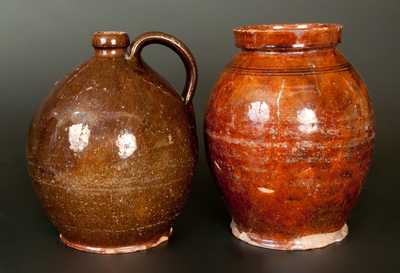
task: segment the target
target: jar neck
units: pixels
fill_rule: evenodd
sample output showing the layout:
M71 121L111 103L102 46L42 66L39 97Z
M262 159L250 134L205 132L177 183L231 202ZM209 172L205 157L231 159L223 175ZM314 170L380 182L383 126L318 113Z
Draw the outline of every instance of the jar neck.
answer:
M242 53L243 52L250 53L255 53L276 54L315 54L332 52L336 51L336 45L331 46L311 47L270 47L253 49L245 48L241 48Z
M288 50L281 51L273 50L242 50L237 53L231 61L230 66L237 68L252 69L256 71L267 70L296 70L319 69L323 68L345 66L348 62L336 47L330 47L328 48L320 48Z

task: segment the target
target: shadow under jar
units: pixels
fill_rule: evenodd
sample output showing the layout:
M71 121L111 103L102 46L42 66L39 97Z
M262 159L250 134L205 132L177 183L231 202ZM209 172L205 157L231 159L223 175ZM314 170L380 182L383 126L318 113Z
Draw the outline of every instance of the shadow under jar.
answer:
M45 100L33 120L29 133L29 141L27 150L28 168L33 181L34 188L51 221L60 233L60 238L68 246L85 251L110 254L136 251L153 247L167 240L172 230L173 221L181 211L188 194L197 158L197 144L193 111L191 102L197 81L197 69L192 55L183 43L168 34L155 32L142 34L130 45L128 34L121 32L98 32L93 35L94 56L56 85L52 93ZM168 46L180 56L186 68L188 76L182 97L178 95L174 89L145 63L140 56L141 51L146 45L155 43Z
M354 69L335 46L340 42L342 26L335 24L284 24L280 25L250 25L234 29L235 43L241 50L225 69L216 84L209 100L205 123L205 131L208 148L209 163L223 193L232 218L231 226L233 235L250 244L261 247L285 250L302 250L322 247L343 240L348 232L346 220L356 201L369 168L374 140L374 116L365 85Z

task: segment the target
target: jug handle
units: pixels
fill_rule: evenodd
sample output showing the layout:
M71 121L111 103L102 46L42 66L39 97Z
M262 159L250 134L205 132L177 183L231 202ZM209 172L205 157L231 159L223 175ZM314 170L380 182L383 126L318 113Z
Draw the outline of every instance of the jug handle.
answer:
M135 58L141 61L141 52L144 47L151 44L161 44L168 47L176 53L181 59L185 67L186 71L186 80L184 88L182 95L181 95L185 104L186 105L190 103L194 95L195 90L197 83L197 67L196 63L192 54L186 45L181 41L175 37L171 35L165 33L159 32L146 32L137 37L131 44L128 52L127 59L129 60Z

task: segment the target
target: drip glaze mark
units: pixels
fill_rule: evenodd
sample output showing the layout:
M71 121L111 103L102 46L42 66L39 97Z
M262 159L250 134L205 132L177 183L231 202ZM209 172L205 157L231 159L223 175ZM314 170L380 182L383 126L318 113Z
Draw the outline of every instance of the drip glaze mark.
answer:
M279 93L277 97L276 103L277 111L278 123L280 120L280 101L284 91L285 85L285 79L283 80L282 81Z

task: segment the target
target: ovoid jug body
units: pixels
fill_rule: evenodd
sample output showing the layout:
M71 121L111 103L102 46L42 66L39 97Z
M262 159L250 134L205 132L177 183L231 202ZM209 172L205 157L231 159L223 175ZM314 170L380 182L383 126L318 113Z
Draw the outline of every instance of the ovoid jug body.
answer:
M122 32L96 32L93 37L94 56L80 66L62 81L56 84L52 92L43 103L33 120L29 133L29 140L27 152L28 166L35 190L51 221L59 231L61 240L69 246L80 250L101 253L113 253L130 252L155 246L167 240L172 230L172 223L180 212L187 197L197 157L197 146L191 100L196 85L197 71L193 57L187 48L178 39L163 33L146 33L140 36L130 45L128 35ZM164 44L174 50L182 59L187 70L187 80L184 92L181 96L140 58L142 47L152 43Z
M232 218L231 226L234 236L250 244L262 247L285 250L318 248L342 240L348 233L346 220L359 194L370 163L374 140L374 116L365 85L356 72L336 47L340 40L342 26L334 24L297 24L291 25L257 25L241 27L234 30L236 44L241 50L224 70L215 86L209 101L205 124L209 162L224 196Z

